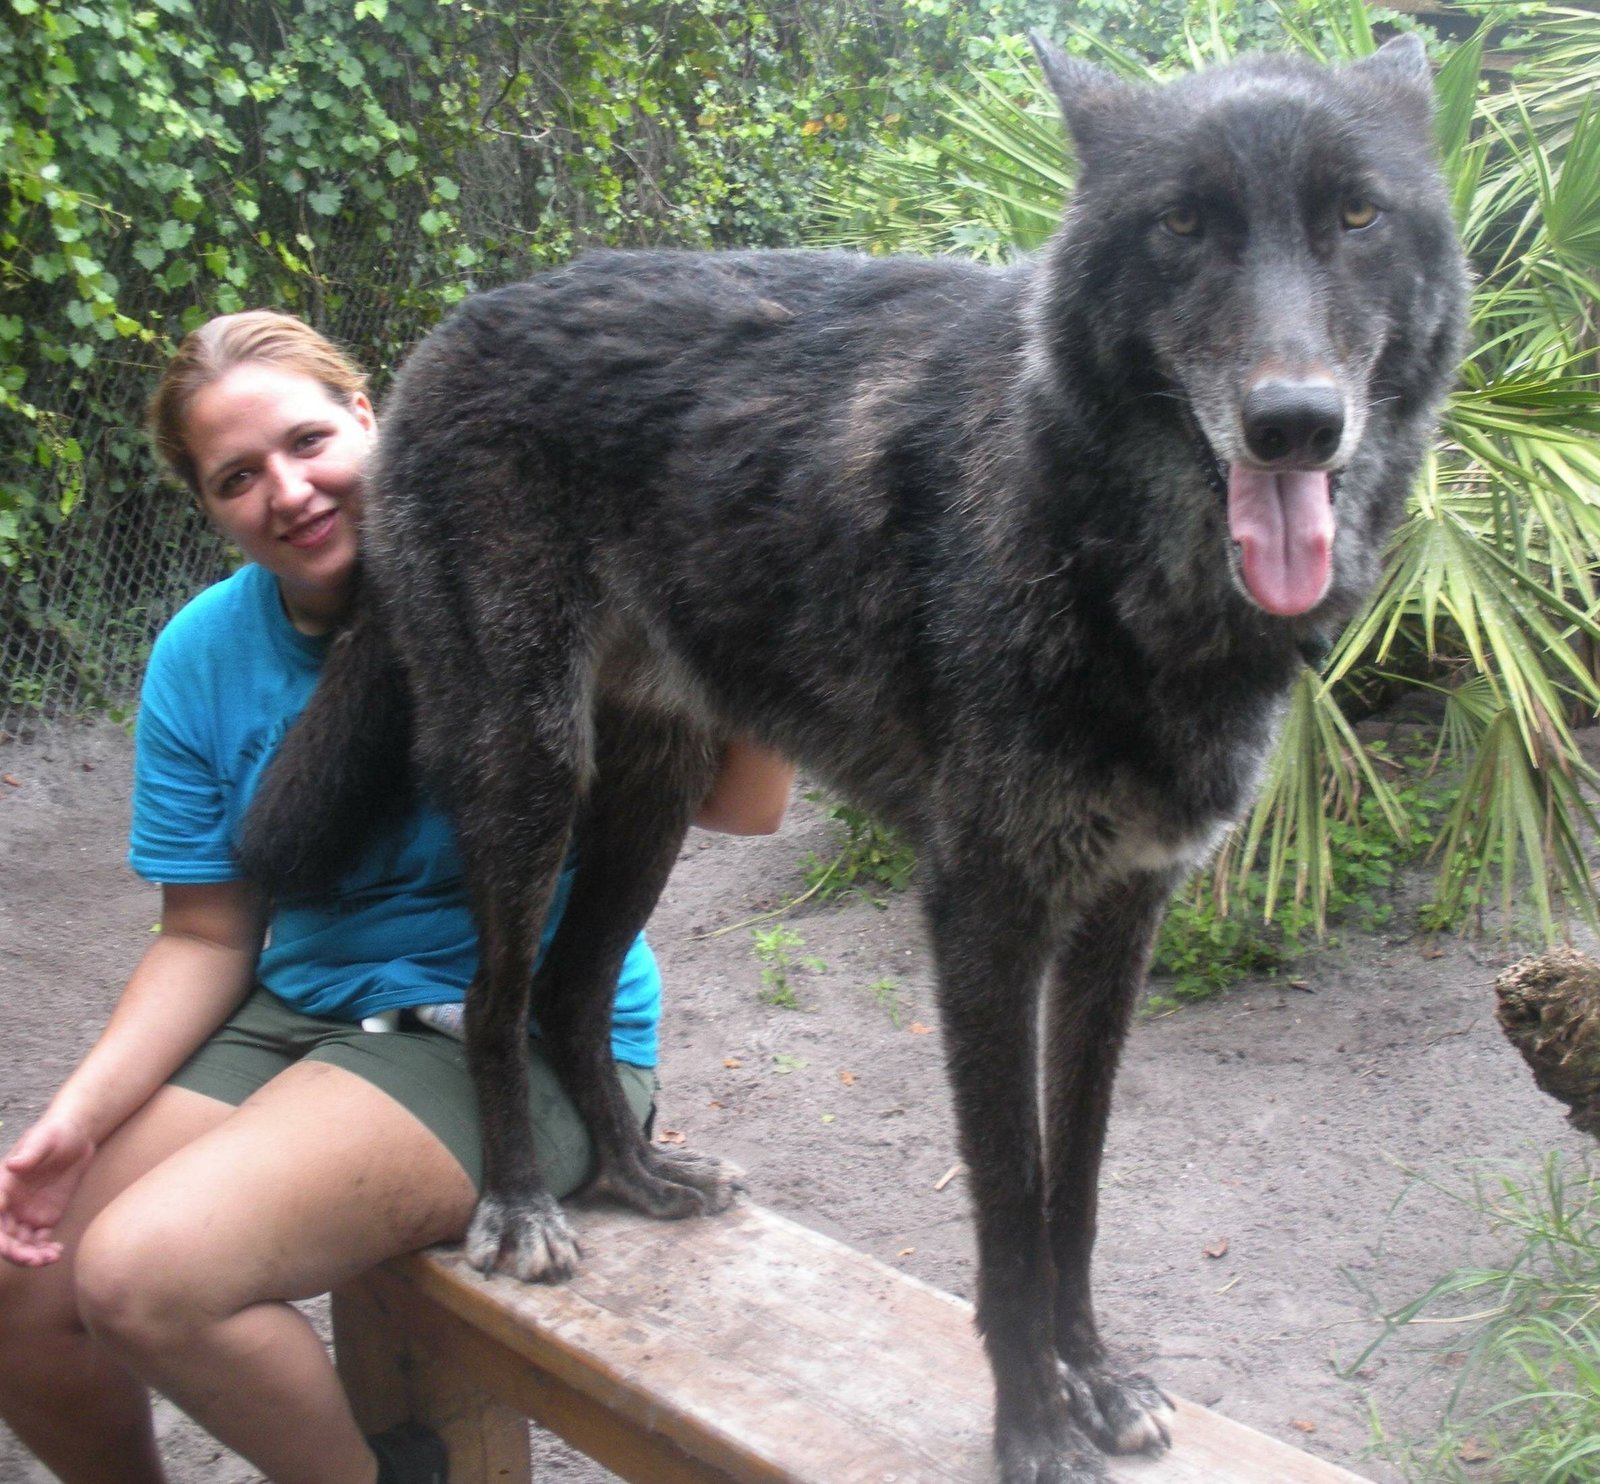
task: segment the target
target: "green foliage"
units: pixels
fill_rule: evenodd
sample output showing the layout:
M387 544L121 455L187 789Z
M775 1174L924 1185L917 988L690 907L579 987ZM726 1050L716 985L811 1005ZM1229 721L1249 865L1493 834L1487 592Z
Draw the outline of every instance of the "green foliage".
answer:
M881 908L884 903L880 893L904 891L916 867L913 848L896 833L856 807L838 800L826 804L825 813L835 826L839 841L838 853L829 861L809 853L801 863L808 896L821 901L833 900L852 892L859 892ZM806 796L816 802L823 797L814 793Z
M1322 879L1322 914L1270 874L1237 871L1236 853L1245 842L1237 835L1209 874L1196 879L1173 903L1163 924L1152 962L1152 974L1164 981L1151 993L1145 1009L1157 1013L1211 996L1248 977L1282 975L1331 928L1368 933L1393 923L1402 870L1427 854L1440 838L1441 822L1459 798L1460 788L1435 772L1431 757L1411 753L1399 761L1390 760L1388 744L1376 740L1365 749L1374 763L1391 766L1397 776L1378 794L1367 792L1349 806L1351 817L1330 820L1325 841L1311 833L1312 851L1297 837L1286 846L1281 867L1296 880ZM1455 919L1436 902L1427 902L1403 928L1430 932L1444 929Z
M399 249L394 236L406 209L443 193L417 171L423 132L397 115L410 96L436 88L465 13L424 0L382 0L353 7L311 0L283 13L269 5L207 5L195 0L87 0L71 5L13 0L0 53L0 278L9 312L0 318L0 410L8 435L0 473L0 565L16 567L45 530L71 514L83 490L84 449L68 422L110 441L96 451L95 480L114 492L135 477L141 451L125 407L97 405L94 394L108 365L154 369L175 334L211 312L265 302L295 308L322 323L354 289L328 253L330 222L354 223L401 259L390 293L419 293L440 271L439 255Z
M1580 1484L1600 1478L1600 1321L1595 1300L1600 1291L1600 1177L1587 1157L1570 1162L1557 1152L1547 1155L1536 1177L1475 1175L1464 1192L1424 1182L1485 1219L1507 1248L1506 1258L1492 1266L1450 1274L1421 1296L1383 1315L1384 1334L1347 1367L1357 1372L1378 1348L1419 1325L1446 1325L1449 1361L1459 1376L1440 1426L1428 1441L1386 1440L1381 1450L1407 1467L1409 1476L1444 1481L1478 1480L1485 1484Z
M797 957L798 951L804 947L804 939L798 931L783 924L765 930L753 929L751 934L762 986L759 997L765 1003L777 1008L799 1010L801 1006L792 977L799 968L817 974L826 970L826 963L814 956Z
M1246 50L1281 47L1287 9L1314 38L1334 34L1325 8L1304 0L1286 7L1259 0L1176 0L1136 7L1120 0L1082 0L1074 5L1009 3L991 6L967 40L965 67L936 80L936 114L929 128L903 127L881 138L862 172L840 178L822 193L819 235L825 242L871 252L953 253L999 263L1041 246L1060 220L1060 203L1071 187L1073 166L1058 107L1025 38L1036 27L1074 51L1128 76L1150 79L1173 67Z

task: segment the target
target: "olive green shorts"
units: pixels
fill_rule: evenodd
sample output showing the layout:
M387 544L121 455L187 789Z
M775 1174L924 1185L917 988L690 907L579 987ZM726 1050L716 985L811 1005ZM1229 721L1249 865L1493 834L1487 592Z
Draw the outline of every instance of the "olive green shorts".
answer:
M169 1080L174 1084L237 1106L288 1066L302 1060L333 1063L359 1075L397 1100L444 1143L478 1188L482 1182L481 1134L476 1104L462 1043L403 1015L399 1029L387 1032L365 1032L358 1024L304 1015L259 987ZM574 1105L561 1088L537 1038L530 1039L530 1100L537 1161L546 1186L559 1198L579 1188L592 1174L593 1152L589 1135ZM654 1070L617 1062L626 1099L642 1127L648 1122L657 1088Z

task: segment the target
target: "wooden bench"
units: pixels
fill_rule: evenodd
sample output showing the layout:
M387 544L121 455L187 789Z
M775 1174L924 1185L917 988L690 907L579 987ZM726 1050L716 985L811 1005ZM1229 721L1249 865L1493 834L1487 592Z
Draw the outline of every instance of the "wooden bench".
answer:
M690 1223L659 1223L608 1209L575 1213L585 1258L574 1281L554 1288L477 1275L454 1248L441 1248L389 1262L334 1295L333 1318L339 1367L364 1428L375 1431L409 1415L430 1420L451 1444L452 1484L529 1480L528 1417L628 1480L648 1484L774 1484L976 1484L994 1479L990 1448L991 1381L968 1305L822 1235L754 1206L742 1205L724 1216ZM1157 1484L1356 1484L1360 1477L1181 1400L1173 1450L1165 1458L1109 1460L1114 1480Z

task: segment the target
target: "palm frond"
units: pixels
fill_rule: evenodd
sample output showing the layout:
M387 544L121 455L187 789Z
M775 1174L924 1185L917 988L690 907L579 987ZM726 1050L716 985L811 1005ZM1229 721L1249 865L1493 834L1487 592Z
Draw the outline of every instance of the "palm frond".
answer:
M1485 719L1466 715L1466 707L1483 692L1452 692L1448 703L1462 714L1455 724L1476 733L1476 744L1458 796L1440 835L1438 850L1444 862L1441 878L1441 905L1450 913L1491 901L1497 892L1501 921L1514 925L1518 898L1525 891L1539 932L1548 939L1558 935L1569 905L1592 927L1600 927L1594 880L1584 841L1599 824L1590 799L1596 778L1588 766L1540 767L1526 749L1514 716L1504 708Z
M1245 828L1225 847L1224 866L1242 879L1255 868L1265 846L1265 916L1270 920L1283 900L1309 907L1319 932L1325 927L1333 874L1330 821L1357 822L1363 797L1370 798L1395 837L1404 839L1408 826L1394 794L1334 700L1328 683L1307 667L1291 691L1278 747L1269 762L1266 779Z

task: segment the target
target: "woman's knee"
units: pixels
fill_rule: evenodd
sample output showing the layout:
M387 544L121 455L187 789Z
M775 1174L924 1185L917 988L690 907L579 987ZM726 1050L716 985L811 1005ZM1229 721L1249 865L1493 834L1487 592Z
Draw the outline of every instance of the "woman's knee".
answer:
M121 1354L157 1353L183 1343L187 1337L217 1317L211 1286L205 1280L205 1264L194 1260L191 1225L173 1213L148 1210L136 1202L120 1201L113 1204L90 1224L79 1242L74 1277L76 1313L89 1333L110 1349Z

